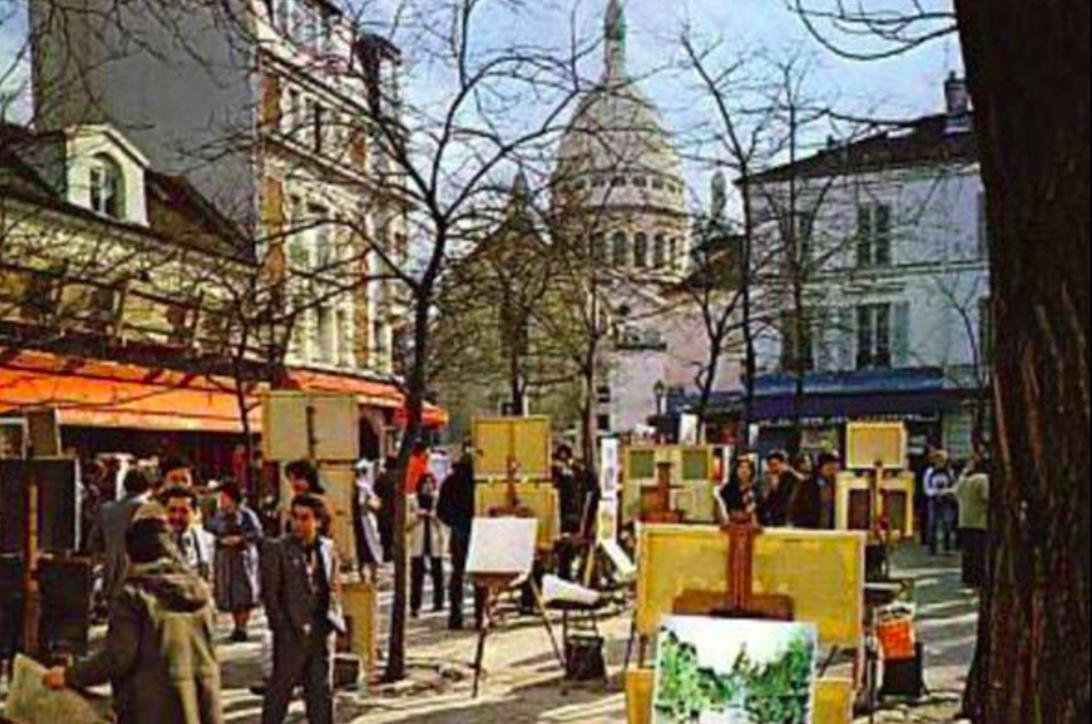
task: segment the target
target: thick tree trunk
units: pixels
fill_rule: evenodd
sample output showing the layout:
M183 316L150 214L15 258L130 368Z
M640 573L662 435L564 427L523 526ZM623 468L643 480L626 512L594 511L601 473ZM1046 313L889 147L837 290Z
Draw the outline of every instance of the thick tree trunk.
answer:
M982 169L988 195L996 327L996 470L991 498L991 587L983 602L979 665L973 677L983 695L969 702L978 722L1056 723L1086 721L1089 714L1089 390L1088 363L1089 301L1089 12L1088 0L955 0L976 115Z

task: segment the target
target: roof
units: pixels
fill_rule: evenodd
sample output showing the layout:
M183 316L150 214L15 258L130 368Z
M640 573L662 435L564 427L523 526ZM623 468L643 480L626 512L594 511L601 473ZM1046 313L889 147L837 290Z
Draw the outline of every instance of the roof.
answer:
M784 164L754 175L751 180L760 183L785 181L791 178L822 177L953 163L975 163L978 159L976 136L970 122L964 125L965 130L949 131L950 116L946 113L923 117L900 126L895 130L884 131L844 145L833 145L793 164Z
M21 182L17 185L5 184L0 178L0 195L16 198L31 204L36 204L79 219L116 228L120 232L141 234L181 246L242 262L253 262L253 250L242 230L221 213L183 177L166 175L150 169L145 170L145 191L150 212L158 205L176 216L159 224L155 214L149 213L149 226L112 219L70 202L41 176L37 169L21 155L20 150L35 144L63 139L65 131L39 133L22 126L6 123L0 125L0 166L16 175ZM108 127L103 127L116 139L123 137ZM184 222L190 229L180 227L178 221ZM191 234L191 230L200 230L202 234Z

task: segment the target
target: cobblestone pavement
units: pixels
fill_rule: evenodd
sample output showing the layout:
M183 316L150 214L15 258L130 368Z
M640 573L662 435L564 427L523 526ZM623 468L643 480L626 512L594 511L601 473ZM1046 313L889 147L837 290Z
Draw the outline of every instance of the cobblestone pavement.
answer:
M471 669L476 639L472 632L448 633L444 614L429 614L409 624L410 679L395 689L372 691L370 695L343 693L338 695L338 721L368 723L418 722L429 723L499 722L521 724L525 722L600 723L625 722L625 709L621 673L630 626L629 614L616 614L602 624L611 676L610 685L594 684L562 692L560 668L541 623L512 616L489 641L486 654L486 676L479 699L471 698ZM952 722L974 647L977 596L961 587L957 556L931 557L918 546L909 546L897 552L894 574L914 578L919 609L918 631L926 646L929 698L914 706L891 704L875 715L876 722ZM260 699L249 692L248 687L260 678L262 647L256 643L223 646L227 721L249 724L259 722ZM288 721L305 722L298 701ZM384 621L390 591L382 595Z

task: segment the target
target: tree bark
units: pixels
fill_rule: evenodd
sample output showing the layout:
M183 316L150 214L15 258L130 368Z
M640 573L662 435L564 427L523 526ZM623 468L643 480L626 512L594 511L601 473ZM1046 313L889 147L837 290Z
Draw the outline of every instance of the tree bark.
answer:
M1088 363L1089 295L1089 3L1085 0L955 0L975 112L980 157L988 198L993 293L996 319L995 434L996 469L991 496L991 586L983 600L979 660L971 684L969 712L979 722L1047 723L1087 721L1089 713L1089 394Z
M394 588L388 646L388 660L384 678L388 683L404 679L406 670L405 642L408 589L408 560L406 546L406 481L410 456L423 431L423 408L427 385L428 327L431 296L427 291L419 291L415 299L414 340L413 363L409 378L407 401L407 427L400 444L394 494L394 538L393 542Z

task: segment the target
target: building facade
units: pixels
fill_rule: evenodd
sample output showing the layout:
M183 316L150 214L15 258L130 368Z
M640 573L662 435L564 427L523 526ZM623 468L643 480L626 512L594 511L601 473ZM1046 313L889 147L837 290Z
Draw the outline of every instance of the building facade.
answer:
M986 393L991 343L989 275L983 189L972 130L972 115L964 82L952 76L945 85L947 104L945 113L919 118L900 129L825 150L794 165L775 168L754 179L759 216L766 225L786 229L785 214L793 214L798 263L791 272L782 268L754 270L760 306L770 311L769 332L759 336L755 405L750 418L762 426L762 447L784 446L797 419L803 420L805 449L840 448L846 420L870 418L903 419L910 425L913 452L922 454L927 446L945 446L957 459L966 457L987 426ZM766 235L768 243L785 244L784 234ZM798 205L781 204L791 191Z
M362 36L335 3L324 0L245 0L224 4L180 2L158 14L104 0L84 0L61 12L50 2L31 2L36 125L40 131L102 121L122 130L149 158L154 169L187 177L199 191L254 240L256 257L281 259L289 274L285 336L291 364L337 372L391 374L394 340L400 321L397 291L386 281L377 247L397 261L405 260L405 210L391 184L397 184L367 121L378 102L397 104L400 55L390 45Z

